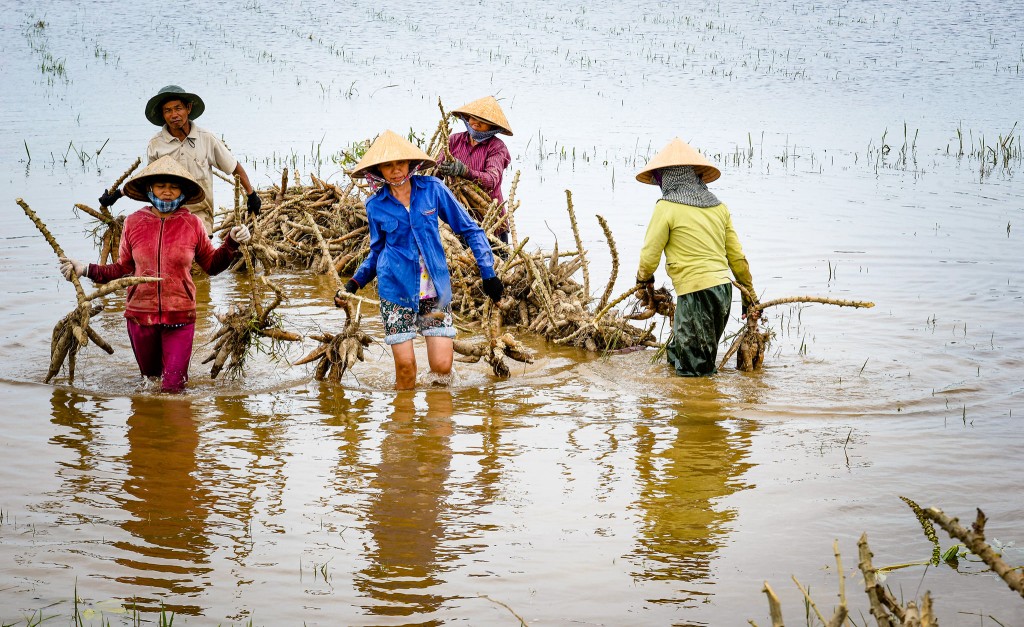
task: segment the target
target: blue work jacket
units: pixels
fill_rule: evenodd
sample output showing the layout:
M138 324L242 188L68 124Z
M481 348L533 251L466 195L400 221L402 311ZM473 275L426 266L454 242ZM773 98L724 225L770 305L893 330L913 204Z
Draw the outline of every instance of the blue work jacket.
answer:
M381 299L409 308L417 309L419 305L420 271L419 258L422 254L441 306L447 305L452 299L451 281L439 231L439 219L447 223L455 233L462 236L469 245L484 279L494 277L493 256L484 232L440 180L431 176L413 175L409 180L412 190L409 211L394 197L386 185L367 201L366 208L369 223L370 251L368 256L355 272L353 279L361 288L377 277L378 293Z

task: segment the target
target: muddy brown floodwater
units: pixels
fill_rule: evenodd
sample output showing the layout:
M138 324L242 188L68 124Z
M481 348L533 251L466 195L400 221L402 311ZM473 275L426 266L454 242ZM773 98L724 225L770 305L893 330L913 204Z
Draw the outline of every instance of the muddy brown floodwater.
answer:
M855 624L865 624L867 605L856 569L856 540L866 531L878 566L920 563L888 572L885 583L902 599L931 591L942 625L1024 625L1024 602L974 560L925 568L933 548L900 495L970 521L979 507L989 516L987 535L1013 566L1023 565L1021 465L1024 454L1024 350L1021 236L1024 225L1020 117L1024 89L1020 3L979 2L969 7L724 2L700 7L611 3L448 3L398 9L364 3L226 1L197 12L143 0L131 4L42 2L4 6L0 23L4 86L0 98L0 203L5 203L0 263L0 624L30 625L78 614L86 624L133 624L133 612L173 612L175 624L204 625L518 625L706 625L769 624L764 581L779 593L789 625L807 623L795 576L829 615L839 587L831 543L839 540ZM97 251L73 203L91 203L136 158L155 129L141 115L145 100L169 82L203 94L208 108L198 123L224 137L259 187L279 179L281 166L339 181L338 151L387 127L424 134L436 126L438 97L451 107L494 92L517 133L507 141L522 179L517 229L541 250L572 242L563 190L571 188L598 295L613 268L596 213L608 218L621 258L615 293L629 287L657 190L632 180L649 157L676 134L703 150L724 172L711 189L729 205L763 299L807 295L875 301L873 310L786 305L765 314L775 337L762 373L723 372L705 380L676 379L650 350L604 357L528 339L539 359L498 381L484 364L459 364L452 385L395 393L390 355L379 345L337 385L316 383L309 368L288 365L313 348L308 338L276 360L254 351L243 377L213 379L194 357L188 395L164 397L139 381L124 328L122 296L111 297L94 324L116 353L84 350L72 385L64 372L44 386L51 328L75 303L50 249L13 200L21 196L36 210L71 256L92 260ZM293 269L275 276L289 298L279 309L286 327L305 335L341 327L332 281ZM198 282L197 358L217 325L212 313L248 297L244 276L228 273ZM382 324L371 310L363 326L379 338ZM218 181L215 200L227 205L231 189Z

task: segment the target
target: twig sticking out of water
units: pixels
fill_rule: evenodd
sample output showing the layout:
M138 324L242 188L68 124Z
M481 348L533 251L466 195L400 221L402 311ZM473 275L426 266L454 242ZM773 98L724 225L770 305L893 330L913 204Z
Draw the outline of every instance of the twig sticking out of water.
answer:
M75 208L84 212L96 219L100 224L92 230L94 237L103 229L103 233L99 236L100 248L98 263L103 265L117 260L125 216L113 214L109 207L101 204L98 210L93 209L87 205L79 203L75 205ZM126 170L107 190L111 193L118 189L121 185L138 167L141 163L141 158L137 158Z
M1024 598L1024 576L1019 568L1011 568L1002 558L985 540L984 527L988 519L982 511L978 508L976 519L970 530L963 527L957 518L951 518L940 509L932 507L923 510L924 514L942 528L951 536L961 541L967 549L976 555L998 575L1004 580L1009 587Z
M605 218L599 214L596 217L606 237L611 255L612 265L608 281L606 287L596 308L600 309L604 307L611 295L618 274L619 266L619 261L618 254L613 235Z
M235 375L244 368L244 361L251 348L262 336L271 340L270 354L276 354L280 342L292 342L302 340L299 334L281 329L279 316L273 312L284 299L283 289L264 275L257 276L250 243L239 245L244 261L250 287L250 302L245 305L232 305L224 314L215 314L220 324L211 341L215 345L202 363L214 362L211 368L211 378L216 378L225 366ZM241 204L240 179L235 175L235 196L234 219L236 224L243 224ZM273 291L273 298L268 306L264 304L259 289L260 284ZM261 227L253 220L252 230L259 232ZM258 237L255 232L251 237L250 242Z
M520 627L529 627L525 620L508 605L505 603L492 598L486 595L478 595L479 597L501 606L508 610L513 616L520 621Z
M938 627L938 622L933 611L930 593L926 592L921 601L920 606L913 600L903 603L896 599L890 591L879 583L877 575L878 571L872 563L872 556L866 534L862 534L858 542L859 567L864 577L864 589L867 596L871 614L879 627ZM839 603L830 618L826 619L812 599L808 590L793 577L793 580L803 595L808 608L813 610L818 620L824 627L841 627L848 622L849 612L845 590L845 576L837 542L833 542L833 548L839 580ZM783 627L784 623L780 601L766 581L763 590L768 597L769 609L772 627ZM751 620L750 624L756 627L756 623Z
M373 339L360 329L361 315L361 304L365 299L343 292L341 279L335 270L336 264L318 225L311 215L306 214L306 220L320 247L324 265L334 281L336 290L335 304L345 310L346 320L341 334L326 333L310 336L321 344L293 365L300 365L319 360L313 376L318 381L328 380L338 384L342 376L358 361L364 361L364 348L372 343Z
M866 308L875 307L873 302L834 299L814 296L798 296L781 298L758 303L756 295L750 294L740 283L732 282L746 297L747 302L754 303L747 308L745 324L717 365L720 370L733 354L737 355L736 369L742 371L752 371L760 369L772 336L770 331L762 331L759 326L760 314L766 308L789 303L818 303L845 307Z
M583 275L583 288L585 297L589 300L590 292L589 264L587 263L585 250L583 246L579 231L572 199L572 194L570 190L565 190L567 199L567 209L578 253L581 260Z

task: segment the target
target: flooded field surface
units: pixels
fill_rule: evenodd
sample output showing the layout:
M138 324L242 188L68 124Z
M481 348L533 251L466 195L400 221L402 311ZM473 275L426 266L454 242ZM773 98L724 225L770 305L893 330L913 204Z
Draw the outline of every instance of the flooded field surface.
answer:
M1024 601L970 555L954 566L925 566L934 548L901 496L972 522L978 507L989 517L986 536L1012 566L1023 566L1024 371L1021 117L1024 9L1013 3L891 8L887 3L726 2L690 8L663 3L442 3L402 10L366 3L227 1L196 12L144 0L136 3L5 3L0 16L2 215L0 337L0 625L31 625L79 616L86 624L136 624L173 613L175 624L202 625L639 625L770 625L764 582L778 592L788 624L809 624L798 579L827 617L837 603L840 582L831 545L838 540L853 624L871 624L856 542L866 532L878 566L913 565L887 571L885 582L899 599L931 593L942 625L1024 625ZM254 351L243 376L212 379L203 364L218 312L249 297L244 274L198 279L199 319L188 394L163 396L139 378L123 322L124 295L112 296L93 324L116 350L112 356L90 346L79 355L74 383L63 372L45 385L51 330L76 299L43 238L14 201L25 198L73 258L96 258L89 222L73 204L90 203L139 155L156 129L142 115L146 99L171 82L203 95L207 110L197 123L223 137L260 188L280 180L281 167L341 182L340 151L387 128L423 136L437 126L439 97L448 109L490 93L498 96L516 134L506 140L520 176L517 230L540 250L572 244L564 190L571 190L597 296L614 268L597 214L609 220L620 263L614 293L630 287L657 190L632 178L661 146L677 135L704 151L724 172L710 188L729 206L763 300L802 295L874 301L872 310L803 305L773 307L765 315L775 337L763 372L740 373L730 366L707 380L677 379L653 350L601 356L523 336L539 358L499 381L485 364L458 364L452 385L395 393L392 356L379 344L337 385L316 382L310 366L291 366L315 345L308 338L276 359ZM306 336L342 325L328 278L290 269L275 276L288 297L279 310L287 327ZM362 326L382 338L382 323L372 307ZM228 205L232 188L217 181L216 204ZM134 201L120 200L114 212L134 211ZM938 530L942 552L957 543Z

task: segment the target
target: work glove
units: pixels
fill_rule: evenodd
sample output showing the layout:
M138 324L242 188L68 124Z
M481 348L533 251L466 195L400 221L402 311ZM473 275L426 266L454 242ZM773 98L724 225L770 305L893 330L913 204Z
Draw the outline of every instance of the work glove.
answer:
M248 213L259 216L262 205L262 201L255 190L247 195L247 207Z
M247 244L251 239L251 233L246 225L238 225L230 229L228 234L230 238L239 244Z
M71 283L73 275L80 277L84 276L89 268L87 263L63 257L59 257L60 271L64 278Z
M100 205L104 207L111 207L123 194L120 189L115 188L112 193L105 189L99 198Z
M468 170L467 166L459 160L453 158L452 160L442 162L437 165L437 171L440 175L464 178Z
M349 294L355 294L360 286L353 279L349 279L345 284L343 288L338 290L337 291L334 298L335 307L342 307L344 303L345 297Z
M491 277L482 281L482 288L484 292L491 300L496 302L500 300L504 293L504 287L500 279L496 277Z
M653 275L647 279L642 280L638 278L636 280L636 285L634 289L635 292L642 291L646 291L650 288L654 288L653 287L655 280Z

